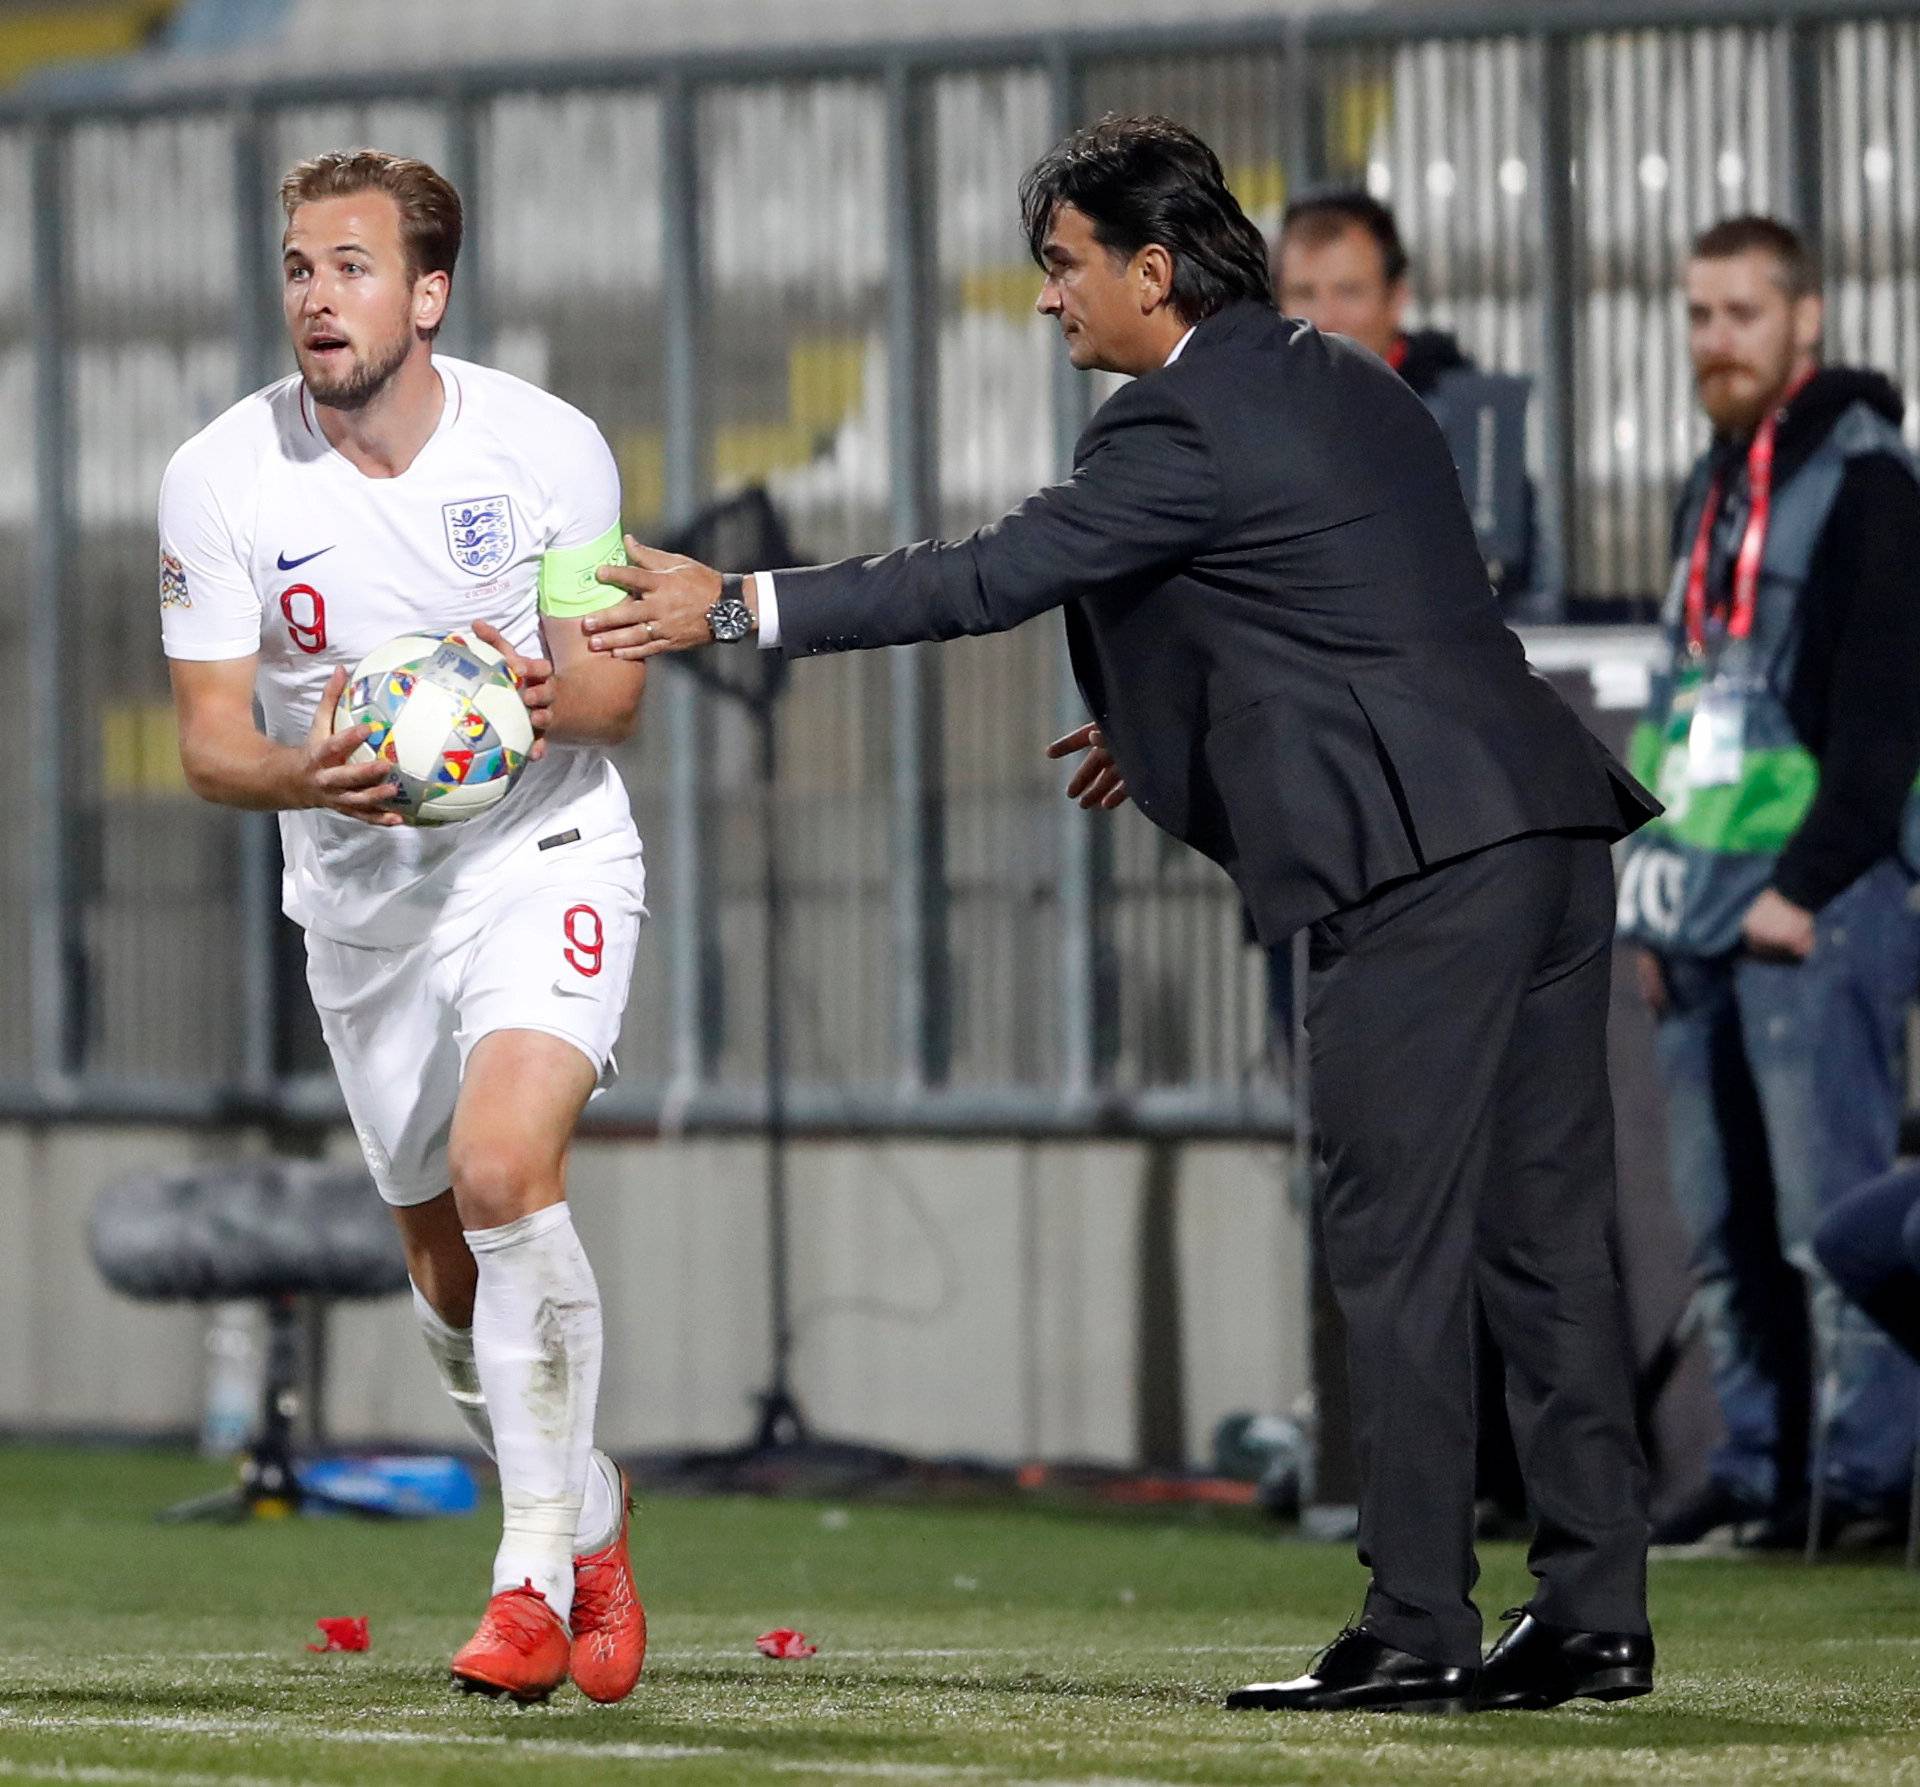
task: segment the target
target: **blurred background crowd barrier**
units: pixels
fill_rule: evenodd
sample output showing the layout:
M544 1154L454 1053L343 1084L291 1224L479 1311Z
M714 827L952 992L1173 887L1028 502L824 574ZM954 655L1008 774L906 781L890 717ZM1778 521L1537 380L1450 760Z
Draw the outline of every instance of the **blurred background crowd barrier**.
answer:
M1677 286L1691 235L1730 211L1772 210L1812 231L1829 268L1829 352L1920 388L1920 17L1910 8L1793 4L1392 6L1233 19L1208 8L1103 8L1139 22L990 37L712 46L521 64L500 7L294 4L274 8L286 62L189 55L25 89L0 110L0 307L0 680L24 731L0 799L11 848L0 887L0 1104L28 1186L57 1178L43 1119L116 1121L181 1152L341 1113L280 918L273 822L199 804L182 785L157 626L153 508L160 471L181 439L288 364L277 306L278 174L298 156L359 141L428 157L466 196L470 229L443 346L537 380L592 414L619 456L632 531L663 538L725 493L764 484L805 559L974 527L1060 471L1101 388L1067 368L1016 223L1015 182L1070 126L1110 110L1171 112L1215 144L1249 213L1271 230L1289 196L1331 182L1363 185L1395 206L1414 261L1418 320L1451 328L1482 366L1532 379L1527 456L1540 499L1536 586L1516 608L1538 656L1622 714L1638 700L1675 486L1701 441ZM1293 1109L1283 1050L1271 1046L1266 970L1227 881L1136 816L1079 814L1039 747L1079 718L1056 626L929 651L854 655L800 667L782 704L782 778L770 805L788 875L782 963L793 1123L816 1136L995 1139L1001 1164L925 1168L928 1185L1005 1178L1008 1247L1088 1276L1073 1306L1086 1383L1061 1366L1052 1277L1017 1286L1021 1410L980 1435L1009 1449L1188 1450L1209 1409L1161 1407L1131 1377L1153 1293L1134 1238L1156 1209L1152 1147L1057 1162L1076 1186L1125 1181L1129 1216L1035 1214L1039 1137L1212 1138L1167 1243L1195 1273L1178 1324L1189 1387L1217 1354L1223 1381L1301 1386L1298 1216L1239 1218L1278 1180ZM765 1117L760 799L748 720L667 666L622 765L651 857L650 910L614 1091L591 1114L596 1127L690 1135L652 1171L691 1171L703 1136L751 1135ZM844 1303L907 1274L853 1199ZM735 1416L691 1363L674 1425L728 1432ZM890 1203L907 1259L942 1219L912 1199ZM1110 1420L1088 1414L1103 1351L1128 1371ZM1127 1296L1110 1338L1094 1313L1107 1257ZM931 1308L969 1316L939 1239ZM15 1416L58 1419L58 1395L20 1389ZM868 1176L918 1172L868 1147Z

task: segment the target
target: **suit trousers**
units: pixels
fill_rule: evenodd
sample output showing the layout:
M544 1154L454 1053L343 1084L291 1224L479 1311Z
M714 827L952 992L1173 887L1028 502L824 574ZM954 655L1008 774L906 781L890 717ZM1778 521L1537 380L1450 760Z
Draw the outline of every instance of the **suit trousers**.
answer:
M1611 1632L1646 1632L1647 1475L1634 1423L1633 1368L1617 1261L1613 1118L1606 1052L1614 898L1609 845L1597 836L1545 833L1518 837L1391 885L1313 926L1307 1027L1321 1180L1323 1246L1348 1336L1360 1503L1360 1557L1372 1574L1362 1623L1384 1642L1450 1667L1477 1663L1482 1629L1473 1601L1476 1392L1474 1313L1477 1298L1506 1362L1506 1397L1535 1535L1528 1562L1538 1584L1528 1606L1543 1623Z

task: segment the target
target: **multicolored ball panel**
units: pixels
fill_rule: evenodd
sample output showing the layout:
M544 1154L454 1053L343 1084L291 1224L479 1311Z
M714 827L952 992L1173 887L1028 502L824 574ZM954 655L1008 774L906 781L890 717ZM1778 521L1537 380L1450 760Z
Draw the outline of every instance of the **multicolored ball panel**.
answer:
M354 752L354 761L380 760L391 766L399 795L391 806L412 824L451 824L488 810L504 797L528 762L533 742L532 726L507 660L482 641L459 632L408 634L379 647L355 668L333 718L335 731L366 724L370 737Z

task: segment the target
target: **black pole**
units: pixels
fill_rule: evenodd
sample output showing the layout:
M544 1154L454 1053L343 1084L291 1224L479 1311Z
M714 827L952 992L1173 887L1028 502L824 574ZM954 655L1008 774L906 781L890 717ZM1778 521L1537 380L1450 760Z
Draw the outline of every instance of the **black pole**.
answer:
M778 717L788 666L780 651L747 648L703 662L699 656L677 660L680 670L744 711L757 729L762 821L764 1076L766 1091L766 1157L767 1277L771 1340L768 1382L753 1395L759 1411L752 1438L744 1447L706 1457L705 1464L735 1471L814 1443L795 1394L791 1374L795 1347L788 1168L790 1138L787 985L782 958L786 888L780 844ZM710 563L746 570L797 562L797 555L764 488L755 487L712 504L668 542L669 548Z
M769 1246L769 1290L772 1332L771 1379L760 1396L761 1410L755 1445L759 1450L807 1441L807 1426L792 1391L791 1362L794 1343L791 1306L787 1154L785 1011L781 953L784 895L779 843L778 780L778 663L764 663L762 687L750 706L759 729L763 832L764 953L763 958L767 1168L766 1181Z

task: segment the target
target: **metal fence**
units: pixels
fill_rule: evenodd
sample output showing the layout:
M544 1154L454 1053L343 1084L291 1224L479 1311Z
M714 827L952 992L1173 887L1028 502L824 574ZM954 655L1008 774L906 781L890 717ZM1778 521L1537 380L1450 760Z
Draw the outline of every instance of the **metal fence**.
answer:
M429 157L462 186L472 223L444 345L534 378L593 414L620 458L631 526L656 536L726 489L767 482L805 553L820 558L982 522L1058 470L1099 389L1067 368L1034 298L1012 200L1019 171L1070 124L1111 109L1170 111L1216 144L1250 213L1270 228L1289 193L1326 180L1361 182L1400 210L1424 319L1454 328L1479 360L1537 381L1530 446L1545 536L1543 608L1580 620L1642 607L1664 578L1668 505L1699 439L1676 286L1690 234L1728 209L1763 206L1799 218L1822 242L1831 272L1830 348L1920 384L1920 277L1915 261L1920 23L1913 8L1808 5L1361 12L1175 30L365 79L0 108L0 213L32 225L0 231L0 396L15 436L0 460L0 697L24 723L23 766L0 785L11 850L0 894L0 1108L22 1113L301 1114L334 1108L277 916L272 823L197 804L182 787L154 618L153 500L165 458L188 433L287 365L275 303L275 178L298 155L361 140ZM1288 1103L1267 1059L1265 969L1225 880L1129 814L1092 819L1067 806L1038 746L1077 713L1055 628L801 666L782 714L785 776L766 802L742 721L669 667L622 765L651 855L651 911L608 1121L752 1124L762 1107L761 828L776 822L793 883L781 955L800 1122L861 1127L1244 1130L1284 1125Z

